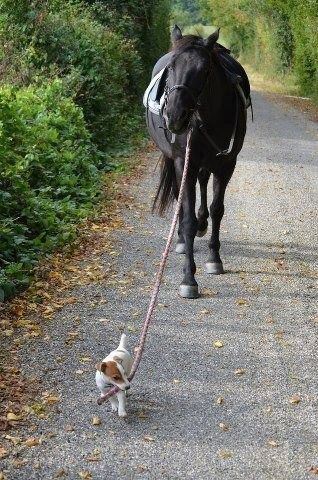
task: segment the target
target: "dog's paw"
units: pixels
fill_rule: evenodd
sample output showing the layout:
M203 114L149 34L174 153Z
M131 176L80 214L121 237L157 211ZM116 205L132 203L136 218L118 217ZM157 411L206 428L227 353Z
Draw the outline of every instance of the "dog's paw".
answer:
M128 417L127 416L127 412L125 411L122 411L118 412L119 417L124 418Z
M111 409L112 412L117 412L118 411L118 407L116 406L112 406Z

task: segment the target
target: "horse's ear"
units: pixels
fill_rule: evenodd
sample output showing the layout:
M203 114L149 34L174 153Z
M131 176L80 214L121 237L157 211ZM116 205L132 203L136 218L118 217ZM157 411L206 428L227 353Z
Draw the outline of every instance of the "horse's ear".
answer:
M180 28L176 25L175 25L172 31L171 35L171 39L173 44L182 38L182 33Z
M213 48L213 47L217 41L219 37L220 28L219 28L205 40L205 43L208 48Z

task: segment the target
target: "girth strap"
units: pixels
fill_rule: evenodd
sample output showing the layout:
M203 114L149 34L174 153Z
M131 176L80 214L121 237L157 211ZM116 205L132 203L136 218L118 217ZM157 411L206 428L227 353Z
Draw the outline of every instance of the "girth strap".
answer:
M235 114L235 118L231 138L229 147L226 149L221 149L216 143L211 136L207 131L205 127L202 119L197 110L194 115L195 124L205 137L210 144L217 152L217 157L221 157L220 156L229 158L233 152L233 149L236 135L238 119L239 102L237 89L235 88L236 105ZM240 86L236 83L236 87ZM246 108L246 105L243 106ZM244 98L245 100L245 95Z

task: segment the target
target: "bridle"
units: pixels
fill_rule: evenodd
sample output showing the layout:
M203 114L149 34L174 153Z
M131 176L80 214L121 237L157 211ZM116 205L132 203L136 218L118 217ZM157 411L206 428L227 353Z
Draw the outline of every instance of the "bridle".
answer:
M164 96L160 115L164 118L164 111L171 93L176 90L182 90L186 91L193 102L193 107L189 109L191 113L187 130L190 126L195 129L199 130L204 136L208 142L217 152L216 156L229 157L233 152L234 143L237 129L239 104L239 94L244 97L244 101L246 102L241 86L239 85L240 77L236 79L234 88L236 100L236 107L235 116L231 138L229 146L227 149L221 149L207 131L202 118L199 112L200 102L200 98L210 77L212 70L212 60L210 54L204 46L194 46L197 48L204 49L208 54L210 62L209 72L201 91L199 92L194 92L192 88L185 84L176 84L171 87L168 87L168 74L166 80L166 84L164 90ZM162 128L166 131L170 131L171 136L170 144L175 142L175 136L166 126Z

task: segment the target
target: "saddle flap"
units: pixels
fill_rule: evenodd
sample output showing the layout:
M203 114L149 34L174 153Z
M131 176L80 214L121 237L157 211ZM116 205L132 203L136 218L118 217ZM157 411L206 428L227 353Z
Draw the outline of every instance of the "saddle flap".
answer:
M149 109L153 113L159 115L161 108L161 100L163 96L167 75L167 67L165 67L157 73L152 79L144 94L143 100L143 104L145 108Z

